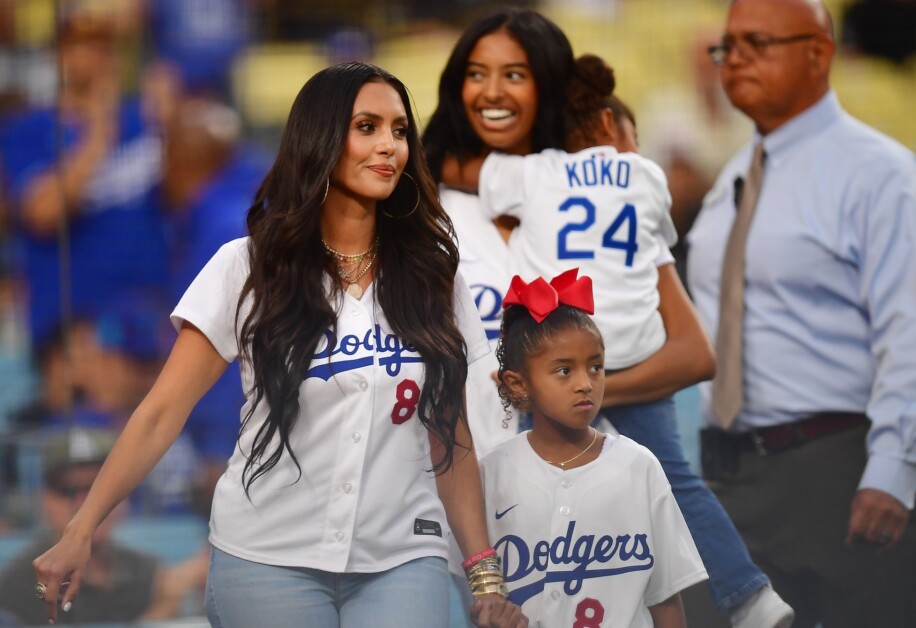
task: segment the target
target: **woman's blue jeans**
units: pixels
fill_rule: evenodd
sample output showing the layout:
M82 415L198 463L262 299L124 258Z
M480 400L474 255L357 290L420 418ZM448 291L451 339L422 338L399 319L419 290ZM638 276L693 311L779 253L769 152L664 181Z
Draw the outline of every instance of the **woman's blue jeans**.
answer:
M713 493L691 469L683 451L677 425L675 403L672 396L659 401L604 408L601 413L623 435L648 448L660 461L685 520L709 575L708 585L715 605L721 611L728 611L745 601L756 591L769 582L768 577L754 564L744 543L731 520Z
M275 566L248 561L212 548L206 592L206 609L209 622L216 628L248 628L255 626L279 628L395 628L414 626L449 628L449 576L445 559L433 557L416 559L386 571L375 573L332 573L306 568Z

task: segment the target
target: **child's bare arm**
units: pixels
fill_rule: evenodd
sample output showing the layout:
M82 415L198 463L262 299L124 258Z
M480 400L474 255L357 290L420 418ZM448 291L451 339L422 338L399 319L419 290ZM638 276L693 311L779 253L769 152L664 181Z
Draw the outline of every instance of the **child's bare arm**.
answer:
M686 628L686 621L682 602L679 592L666 600L658 604L648 607L653 620L654 628Z

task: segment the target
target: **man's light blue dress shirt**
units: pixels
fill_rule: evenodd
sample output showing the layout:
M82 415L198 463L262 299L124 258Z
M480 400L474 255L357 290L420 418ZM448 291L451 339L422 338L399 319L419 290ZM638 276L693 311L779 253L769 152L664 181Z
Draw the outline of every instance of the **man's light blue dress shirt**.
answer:
M725 246L735 214L735 181L748 172L754 143L763 141L767 156L761 192L747 241L744 337L744 405L733 429L744 430L794 421L819 411L864 411L873 423L867 439L869 460L859 488L876 488L890 493L912 509L916 490L916 161L912 152L843 112L832 90L812 107L762 138L759 134L726 165L708 196L688 237L688 282L705 327L715 339L721 270ZM711 421L708 384L703 389L705 415Z

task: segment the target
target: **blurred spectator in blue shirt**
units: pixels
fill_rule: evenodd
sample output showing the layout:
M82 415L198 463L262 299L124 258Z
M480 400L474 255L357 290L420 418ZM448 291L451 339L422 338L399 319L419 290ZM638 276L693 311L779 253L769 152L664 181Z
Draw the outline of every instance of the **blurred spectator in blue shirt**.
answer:
M75 315L90 317L111 297L123 289L142 287L161 290L165 282L165 246L160 216L152 200L152 191L161 174L161 147L159 138L142 115L138 100L121 95L117 31L103 19L88 19L75 16L64 23L58 40L62 80L59 110L35 107L12 120L2 138L0 151L10 193L11 208L21 230L24 271L29 293L29 322L33 346L38 346L61 321L61 287L59 230L64 216L68 220L70 292Z
M248 43L247 11L244 0L153 0L150 7L154 50L156 57L176 70L182 86L182 91L188 93L207 93L225 95L229 93L230 72L233 61Z

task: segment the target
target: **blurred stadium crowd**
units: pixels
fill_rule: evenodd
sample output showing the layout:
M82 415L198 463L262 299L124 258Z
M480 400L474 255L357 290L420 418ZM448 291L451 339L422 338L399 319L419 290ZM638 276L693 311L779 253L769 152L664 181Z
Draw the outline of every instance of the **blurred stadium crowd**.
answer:
M47 494L77 499L60 472L68 464L98 463L98 456L79 458L79 448L60 454L59 435L72 426L115 433L149 388L175 336L167 315L192 278L222 243L243 235L249 201L267 169L293 96L315 70L348 58L370 61L393 72L409 86L421 121L435 108L439 75L455 39L471 16L498 3L481 0L318 0L0 0L0 567L21 544L3 547L3 540L22 540L40 523L50 525ZM728 105L705 49L721 35L726 0L529 0L520 4L543 11L565 29L579 54L592 51L614 64L621 96L634 106L639 121L641 152L664 166L674 201L672 210L679 233L685 234L719 168L751 132L750 124ZM833 83L848 112L916 149L916 26L916 2L905 0L832 1L842 45ZM205 524L212 487L234 445L242 397L237 370L231 370L195 410L181 438L130 502L130 516L184 518ZM194 566L184 565L182 585L195 580ZM165 613L188 612L187 605L172 604ZM206 533L192 526L195 541Z

